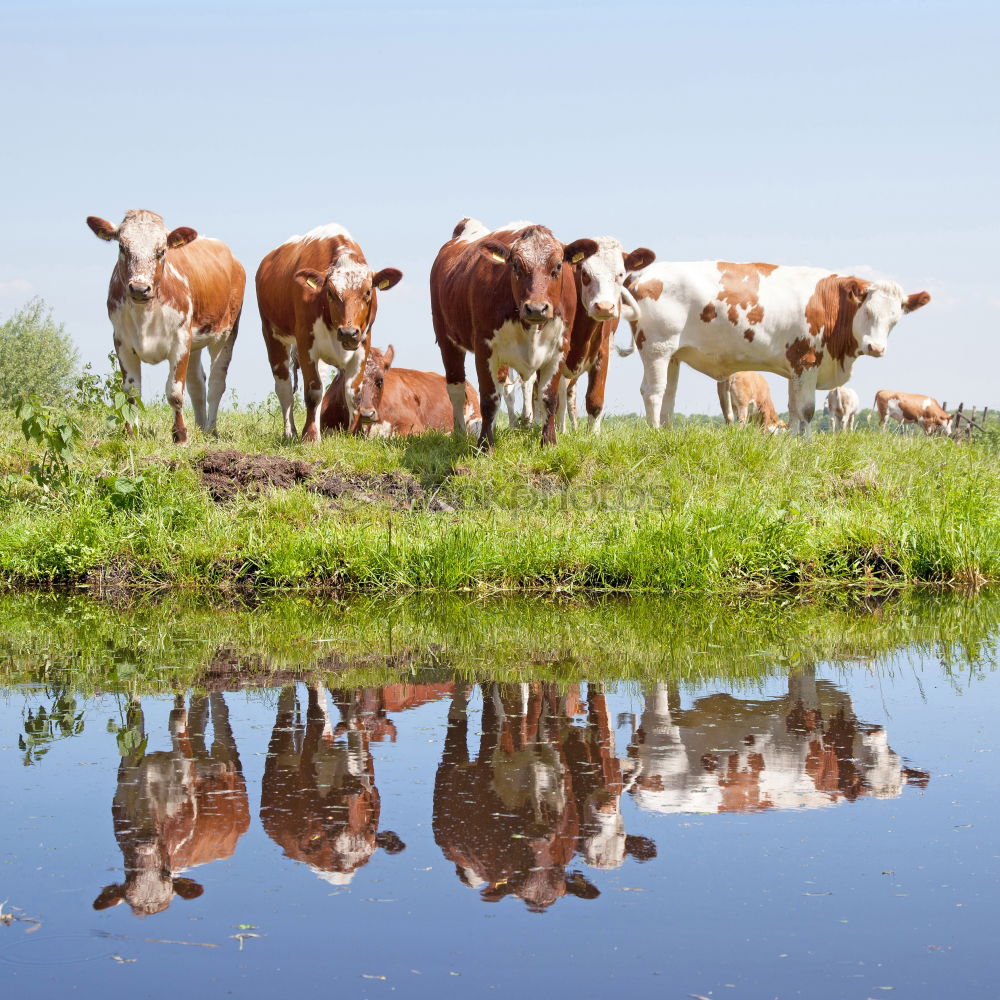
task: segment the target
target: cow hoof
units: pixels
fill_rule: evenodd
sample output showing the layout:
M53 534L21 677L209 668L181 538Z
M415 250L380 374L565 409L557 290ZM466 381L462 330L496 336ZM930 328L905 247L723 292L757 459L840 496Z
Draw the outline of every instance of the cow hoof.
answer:
M319 442L320 436L318 429L314 427L310 427L303 430L302 441L313 443Z

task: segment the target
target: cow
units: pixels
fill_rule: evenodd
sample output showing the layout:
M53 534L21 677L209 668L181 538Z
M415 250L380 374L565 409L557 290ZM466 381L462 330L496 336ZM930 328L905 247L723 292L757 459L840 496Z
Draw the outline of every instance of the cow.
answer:
M219 403L224 392L242 308L246 277L243 267L223 242L201 236L191 227L178 227L168 232L162 216L149 210L129 210L117 228L101 217L89 216L86 224L101 240L118 242L119 254L109 284L107 308L113 329L114 345L127 395L134 400L141 400L141 364L168 362L166 398L174 412L173 442L186 445L188 435L182 412L185 386L191 399L197 425L206 433L215 432ZM207 386L201 358L206 347L211 360Z
M127 706L128 734L132 741L122 756L112 810L115 834L124 858L125 882L106 886L92 905L98 911L126 901L138 917L165 911L176 894L187 901L203 894L203 886L180 873L191 867L228 858L233 855L238 839L249 829L249 808L245 782L223 695L219 692L191 697L189 709L178 695L169 719L172 750L145 753L147 737L141 705L136 699ZM213 734L210 750L206 742L206 728L210 707Z
M841 386L828 392L825 408L831 417L833 432L854 430L855 420L860 408L860 401L857 393L849 387Z
M641 388L648 423L654 428L669 425L673 412L680 365L682 361L717 381L744 370L771 372L789 379L790 424L797 434L807 434L814 411L816 389L829 389L846 383L858 356L883 357L889 334L903 314L913 312L931 300L926 291L906 295L894 281L870 281L817 268L717 261L690 263L655 263L629 277L627 284L637 303L637 316L630 322L634 346L639 349L645 371Z
M445 379L442 375L392 367L395 355L393 345L384 352L370 346L366 361L353 422L348 403L348 381L343 373L338 374L325 393L320 414L321 430L347 430L360 432L369 437L407 436L430 430L448 431L452 428L453 414ZM466 381L465 424L470 433L479 431L480 412L478 395L470 383Z
M880 390L875 397L874 405L878 412L880 429L884 432L887 428L887 419L891 418L903 425L916 424L929 436L936 433L950 436L952 432L952 416L931 397L918 394L894 392L887 390Z
M526 380L536 373L544 390L545 412L542 434L542 444L554 444L557 377L565 360L578 300L572 266L597 252L597 241L583 238L564 245L545 227L519 221L490 232L480 221L467 218L457 224L449 241L440 248L431 270L430 287L433 325L443 361L453 410L454 434L465 435L465 352L475 355L482 415L478 447L490 449L494 444L494 425L499 402L502 367L510 367Z
M558 429L565 432L568 414L570 424L575 431L577 424L576 388L577 380L587 372L588 382L585 401L590 429L595 435L600 433L611 341L620 319L623 295L629 308L629 314L634 314L636 305L625 285L627 275L648 266L655 260L655 253L645 247L626 253L618 240L611 237L601 237L596 240L599 249L574 268L578 305L571 330L569 350L562 368L558 400Z
M337 887L349 884L358 869L368 863L378 847L393 855L406 847L393 831L379 831L380 795L376 785L371 743L396 739L396 727L366 691L333 692L341 721L334 727L329 712L326 693L318 684L309 684L304 726L301 721L296 688L286 685L279 695L277 713L263 774L260 814L264 830L289 859L304 863L322 880Z
M763 376L756 372L738 372L717 383L719 397L724 418L727 425L737 422L741 428L746 426L748 419L752 419L759 423L769 434L787 430L787 423L779 418L772 401L769 387Z
M294 387L293 368L296 363L301 367L307 414L301 437L305 441L318 441L320 436L318 413L324 392L318 364L323 361L342 372L350 389L346 397L352 422L357 408L357 399L377 309L378 292L393 288L402 278L401 271L388 267L373 273L357 243L342 226L331 224L316 227L304 235L291 237L264 257L256 273L256 289L264 339L275 383L275 391L282 407L285 439L292 439L296 433L293 414Z
M682 710L676 686L657 682L645 694L645 706L627 753L636 763L638 775L630 790L640 808L661 813L704 813L749 812L776 809L824 808L865 797L884 799L900 796L905 784L925 788L931 778L927 772L907 767L890 746L883 727L861 722L855 715L850 696L825 679L818 679L812 664L788 676L787 695L771 698L740 699L723 692L704 695Z

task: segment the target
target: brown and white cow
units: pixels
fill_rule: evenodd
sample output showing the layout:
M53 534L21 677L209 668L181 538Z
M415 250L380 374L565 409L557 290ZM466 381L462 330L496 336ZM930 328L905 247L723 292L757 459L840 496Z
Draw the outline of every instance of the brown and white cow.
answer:
M833 432L853 430L856 417L860 409L860 401L856 391L846 386L842 386L831 390L828 394L824 409L831 415Z
M520 221L490 232L480 221L466 218L456 225L451 239L441 248L432 267L430 283L432 317L453 407L454 433L465 435L465 352L474 354L483 420L478 441L481 447L493 447L495 420L500 399L501 369L509 366L525 380L537 374L542 386L546 410L541 442L554 444L558 375L565 360L578 300L572 266L597 252L597 242L586 238L564 245L545 227Z
M144 210L129 210L118 227L95 215L87 218L88 227L103 241L117 241L120 250L109 284L107 307L114 331L114 344L127 394L134 399L141 399L141 364L168 362L166 397L174 412L173 441L186 444L188 437L182 410L186 385L198 425L207 433L213 432L237 333L245 287L245 270L222 241L198 236L196 230L183 226L168 232L160 214ZM211 361L207 387L200 353L207 348Z
M878 412L880 429L884 432L888 418L898 421L901 425L918 424L926 435L939 434L950 436L952 432L952 417L934 398L924 395L881 390L876 394L874 405Z
M234 853L237 841L249 829L249 809L246 786L225 702L221 693L191 697L189 709L179 695L170 714L171 751L147 752L143 712L137 700L129 704L130 735L137 741L121 760L112 810L115 834L124 858L125 882L105 887L92 905L99 911L126 901L136 915L143 916L165 911L176 894L185 900L202 895L203 886L180 874L188 868L228 858ZM210 706L213 735L210 747L205 738Z
M292 438L296 432L292 410L294 397L293 364L301 365L306 408L303 441L319 440L318 412L324 391L318 365L322 361L342 371L352 391L346 396L352 420L370 341L371 329L376 316L378 291L394 287L403 275L396 268L385 268L373 274L359 246L342 226L331 224L315 228L303 236L293 236L263 258L256 275L256 288L264 338L275 382L275 391L282 406L285 438Z
M321 430L348 430L360 432L370 437L408 436L430 430L448 431L453 425L453 412L444 375L392 367L395 351L390 344L385 352L370 346L366 361L353 422L348 403L349 384L342 372L331 383L323 398L320 420ZM480 413L478 395L470 383L466 381L465 425L469 433L479 433Z
M681 361L718 381L738 371L767 371L788 378L790 422L795 432L806 434L815 408L815 389L829 389L846 383L858 356L882 357L891 331L903 314L913 312L931 300L926 291L906 295L894 281L870 281L817 268L717 261L687 263L655 263L629 278L627 283L637 303L637 317L629 322L645 368L641 389L648 423L654 427L670 424Z
M787 425L778 415L773 404L769 386L763 376L756 372L738 372L718 382L718 393L724 418L727 426L737 422L741 428L746 426L748 419L753 419L771 434L787 429Z
M611 342L622 312L622 300L624 295L631 315L636 305L625 285L628 274L646 267L655 260L655 253L645 247L626 253L618 240L611 237L597 238L598 250L574 268L578 305L571 330L569 350L562 369L558 402L558 430L565 431L567 414L574 431L577 425L576 383L585 372L589 376L585 401L590 428L596 434L600 432Z

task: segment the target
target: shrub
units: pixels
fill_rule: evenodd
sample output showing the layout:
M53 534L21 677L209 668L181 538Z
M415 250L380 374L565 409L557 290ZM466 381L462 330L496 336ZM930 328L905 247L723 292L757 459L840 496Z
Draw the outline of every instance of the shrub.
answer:
M63 326L54 320L50 308L36 296L0 324L0 405L10 405L15 399L32 396L48 401L62 401L69 397L74 386L78 357L77 352Z

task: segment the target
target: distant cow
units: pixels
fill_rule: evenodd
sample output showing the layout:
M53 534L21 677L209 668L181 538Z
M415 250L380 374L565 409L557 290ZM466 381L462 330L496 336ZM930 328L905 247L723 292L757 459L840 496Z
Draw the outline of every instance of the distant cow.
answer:
M122 374L125 392L133 399L141 399L141 363L169 362L165 397L174 411L173 440L180 445L189 439L182 412L185 385L191 399L197 425L209 434L215 430L219 403L226 386L226 376L238 330L245 286L245 270L222 241L198 236L196 230L183 226L168 232L160 214L144 210L129 210L118 228L100 217L87 217L87 225L102 240L119 242L119 254L109 285L107 307L114 331L114 345ZM211 363L207 387L200 354L207 347Z
M92 905L98 911L126 901L136 915L145 916L166 910L175 894L186 900L201 896L204 887L179 873L194 866L228 858L249 826L249 809L245 782L224 699L220 692L206 696L192 696L188 710L179 695L170 714L171 751L146 752L146 735L142 710L137 700L129 705L130 736L137 741L121 760L112 812L116 839L124 856L125 882L106 886ZM210 749L205 736L210 706L213 736Z
M331 224L315 228L303 236L293 236L263 258L255 278L264 339L275 382L275 391L283 410L285 438L293 438L296 432L292 411L294 394L293 364L301 365L306 406L303 440L316 442L320 435L317 417L323 394L318 362L330 364L343 373L351 390L346 396L352 422L376 312L378 291L392 288L403 277L399 270L388 267L373 274L358 244L342 226Z
M902 315L924 306L931 298L925 291L906 296L896 283L840 275L817 268L711 261L692 263L656 263L629 277L627 284L637 302L637 318L631 321L634 343L643 359L644 375L641 389L650 426L668 425L673 412L680 361L719 381L740 370L767 371L788 378L790 422L796 433L807 433L815 408L815 389L828 389L847 383L857 356L882 357L889 334Z
M566 358L578 298L571 264L580 262L597 252L597 242L586 238L564 245L547 228L529 223L513 223L491 232L478 220L464 219L456 226L451 239L440 250L432 267L430 283L432 317L453 407L453 425L456 434L466 434L465 352L474 353L483 419L479 439L480 446L494 446L494 425L499 402L502 367L512 368L525 380L536 374L541 381L546 410L542 438L543 443L555 442L556 378Z
M773 433L787 429L787 424L779 418L772 401L769 387L763 376L756 372L738 372L728 378L718 382L718 393L725 421L728 426L737 421L741 428L746 426L748 419L753 419L769 432Z
M918 394L894 392L887 390L880 390L875 397L875 407L878 411L880 430L885 431L888 417L903 424L916 424L921 427L926 435L939 434L950 436L952 429L952 417L931 397Z
M623 293L632 308L636 304L624 286L628 273L644 268L655 260L655 253L645 247L626 253L619 241L610 236L597 239L598 251L583 260L574 270L578 304L570 335L570 346L563 366L558 398L559 430L565 431L567 414L572 428L577 427L576 382L586 372L588 376L586 407L591 430L596 434L600 432L611 341L621 316Z
M453 422L453 413L445 378L440 374L393 368L394 348L390 345L384 353L375 347L370 348L366 362L353 424L349 409L347 395L347 379L343 373L338 374L324 395L320 421L322 430L333 429L359 431L370 437L408 436L430 430L450 430ZM470 383L466 382L465 424L470 433L478 433L480 414L478 395Z
M860 408L860 401L856 392L848 387L842 386L831 390L828 394L825 407L831 416L834 432L853 430L856 417Z

